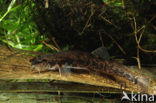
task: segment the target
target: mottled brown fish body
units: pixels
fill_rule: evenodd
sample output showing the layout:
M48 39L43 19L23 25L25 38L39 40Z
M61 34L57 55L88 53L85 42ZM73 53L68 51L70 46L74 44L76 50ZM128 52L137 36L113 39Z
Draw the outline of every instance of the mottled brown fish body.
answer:
M66 52L60 52L52 54L47 55L39 56L29 61L32 63L32 67L33 66L49 70L53 70L57 68L56 67L57 64L60 67L65 66L63 65L67 64L72 67L78 67L90 72L91 73L95 73L99 74L108 75L112 77L121 77L130 81L134 83L135 84L140 84L144 86L148 86L149 84L147 78L134 73L126 69L122 66L116 63L106 60L99 58L95 56L94 55L79 51L70 51ZM75 68L74 68L72 69L77 69ZM143 82L146 81L148 82ZM54 66L55 68L53 68Z
M49 67L48 65L52 66L57 64L61 66L65 64L66 63L74 67L80 67L85 68L90 71L100 72L105 73L111 75L118 75L122 77L124 77L130 80L135 82L134 77L134 75L121 66L117 64L116 63L101 59L102 58L95 57L95 56L84 52L76 51L70 51L66 52L61 52L53 54L40 56L35 58L31 60L33 66L34 65L40 65L42 68L42 64L44 68L46 67L45 64Z

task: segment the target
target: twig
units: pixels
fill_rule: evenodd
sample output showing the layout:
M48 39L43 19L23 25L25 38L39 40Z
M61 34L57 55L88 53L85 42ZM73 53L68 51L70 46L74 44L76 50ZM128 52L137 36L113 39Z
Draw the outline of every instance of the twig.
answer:
M99 33L100 42L101 40L102 47L104 47L103 39L101 33L99 31L98 35Z
M134 34L137 44L140 44L139 43L139 41L137 37L137 30L135 17L133 18L134 22ZM137 54L136 61L137 59L138 68L141 69L141 66L139 54L139 46L137 45ZM142 37L141 35L139 39L141 40L141 36Z
M49 6L48 0L45 0L45 8L48 8Z
M109 34L105 31L103 31L105 35L106 34L109 38L113 39L111 40L115 42L115 43L124 55L126 55L126 52L124 50L114 38Z
M136 28L136 22L134 17L134 26L135 26L134 30L134 34L137 45L137 46L141 51L146 52L156 52L156 50L147 50L141 47L140 44L141 39L144 32L146 26L144 24L138 31ZM139 40L137 37L137 33L141 30L142 30L142 29L144 30L140 33ZM153 17L152 18L148 23L152 21L154 17L155 19L156 16L155 16Z
M137 63L138 63L138 67L140 69L141 68L140 57L139 57L139 50L143 51L143 52L156 52L156 50L146 50L146 49L144 49L140 46L140 42L146 26L144 25L140 29L137 30L136 21L135 17L133 17L133 22L134 22L134 36L135 36L135 39L137 44L137 57L134 58L137 60ZM138 40L137 33L139 33L142 30L142 32L141 32ZM154 17L152 17L152 19L148 23L150 23L155 18L155 16ZM143 29L143 30L142 29Z
M150 24L151 27L156 30L156 26L152 24Z
M139 40L138 41L138 45L140 42L145 29L144 28L140 34Z
M138 68L141 69L140 57L139 52L139 47L137 47L137 58L136 59L138 64Z
M153 21L156 17L156 15L155 15L147 22L149 23Z
M91 13L83 29L80 34L79 32L79 35L82 35L85 30L86 29L88 24L91 19L91 17L92 17L94 13L92 5L91 6Z
M152 53L156 53L156 50L147 50L143 48L139 45L138 46L141 51Z
M108 23L112 25L116 28L119 29L119 27L114 24L104 17L100 15L101 18Z
M61 50L57 42L56 43L55 37L52 37L52 40L58 49Z
M53 50L56 50L58 53L60 50L52 45L49 44L44 41L41 42Z

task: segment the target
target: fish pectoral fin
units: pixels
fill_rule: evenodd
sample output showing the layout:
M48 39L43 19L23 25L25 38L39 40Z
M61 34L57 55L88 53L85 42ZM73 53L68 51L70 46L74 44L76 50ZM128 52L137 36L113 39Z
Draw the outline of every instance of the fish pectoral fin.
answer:
M68 65L67 61L64 66L64 68L69 69L82 69L87 70L87 68L83 67L76 66L72 66Z
M71 73L70 69L68 68L69 69L62 67L61 68L60 66L59 71L60 76L69 76Z
M83 67L77 67L71 66L67 66L64 68L76 69L80 69L87 70L87 68Z
M60 67L59 65L58 69L59 67L59 72L60 76L65 75L63 76L67 76L71 75L71 68L68 68L68 64L66 62L65 65L64 65Z
M71 71L72 69L81 70L87 70L87 68L83 67L79 67L68 65L67 61L66 63L59 68L59 73L62 75L67 75L67 76L71 75Z

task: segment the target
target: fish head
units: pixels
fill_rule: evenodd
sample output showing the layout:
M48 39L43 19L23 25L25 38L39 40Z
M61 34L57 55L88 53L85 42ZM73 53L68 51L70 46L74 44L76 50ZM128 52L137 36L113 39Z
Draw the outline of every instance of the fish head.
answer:
M53 70L57 69L57 65L56 67L57 63L56 60L50 55L40 55L42 56L37 56L31 59L30 61L32 70L37 69Z

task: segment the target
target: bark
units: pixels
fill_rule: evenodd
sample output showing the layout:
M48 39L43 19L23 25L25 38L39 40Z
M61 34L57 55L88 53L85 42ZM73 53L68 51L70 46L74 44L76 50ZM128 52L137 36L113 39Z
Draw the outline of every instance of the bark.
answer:
M59 91L59 88L63 88L63 91L68 91L77 90L77 92L85 91L92 92L99 91L97 92L109 93L107 92L114 93L120 93L124 90L125 91L129 91L140 92L137 85L134 84L123 78L116 78L118 79L122 79L124 80L125 84L124 84L119 83L106 77L102 77L97 75L87 74L74 74L74 73L69 76L60 76L60 74L56 71L44 71L40 73L37 71L32 71L29 60L33 58L32 54L34 55L38 55L38 53L17 50L13 49L11 50L9 49L5 46L0 45L0 75L1 83L5 85L6 85L6 86L0 86L0 91L5 90L10 91L8 90L12 91L11 86L12 88L14 87L13 83L9 84L11 88L7 88L6 82L2 82L2 81L15 80L19 81L26 80L25 84L26 82L27 84L27 80L47 80L48 78L48 81L57 80L67 81L62 87L58 87L58 89ZM150 77L152 81L148 92L150 94L156 94L156 89L155 84L156 86L155 78L151 77ZM35 87L31 89L32 91L34 90L38 91L42 89L36 89L36 87L40 87L44 86L42 84L44 82L39 82L40 84L30 84L26 86L30 87L32 85L32 87ZM69 87L69 82L73 82L85 84L90 84L86 87L84 88L80 88L84 86L75 86L75 84L71 83ZM50 86L49 89L50 90L45 89L48 88L46 85L44 89L43 87L43 91L52 91L50 88L54 88ZM31 91L30 90L19 88L17 89L20 91L24 90L24 92L29 91ZM87 89L90 88L90 85L95 85L95 87L91 89ZM100 85L100 90L98 89L99 87ZM156 76L153 73L154 77ZM16 91L16 88L13 89ZM23 85L18 85L21 86ZM126 84L126 88L125 85Z

